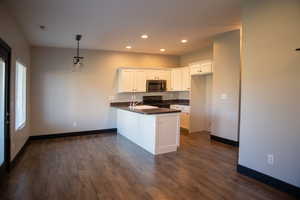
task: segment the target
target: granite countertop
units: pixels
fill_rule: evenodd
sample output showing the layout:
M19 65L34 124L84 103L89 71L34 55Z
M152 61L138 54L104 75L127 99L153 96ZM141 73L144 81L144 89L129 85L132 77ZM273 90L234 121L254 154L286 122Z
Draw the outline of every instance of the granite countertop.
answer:
M190 101L185 99L174 99L170 100L164 100L160 103L164 104L177 105L190 105ZM122 106L124 107L129 106L129 102L112 102L110 105L113 107L118 107ZM138 105L142 105L144 104L140 104Z
M174 113L178 113L182 111L173 109L166 108L162 108L146 109L134 109L130 108L127 106L123 106L111 105L111 107L114 107L120 109L129 111L137 113L150 115L155 114L161 114Z
M172 105L190 105L190 100L186 99L175 99L171 100L163 100L163 102L168 103Z

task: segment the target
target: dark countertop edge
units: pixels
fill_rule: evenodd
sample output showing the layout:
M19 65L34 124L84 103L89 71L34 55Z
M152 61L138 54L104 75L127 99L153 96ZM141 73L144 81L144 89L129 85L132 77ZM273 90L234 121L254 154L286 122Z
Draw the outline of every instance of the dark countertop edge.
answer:
M138 109L131 109L127 107L121 106L111 106L111 107L124 110L127 111L133 112L136 113L148 115L165 114L179 113L182 111L178 110L165 108L149 109L142 109L144 110Z
M173 99L169 100L163 100L163 103L170 103L172 105L190 105L190 100L186 99ZM111 105L109 106L116 107L125 106L123 107L129 106L130 102L113 102L109 104Z

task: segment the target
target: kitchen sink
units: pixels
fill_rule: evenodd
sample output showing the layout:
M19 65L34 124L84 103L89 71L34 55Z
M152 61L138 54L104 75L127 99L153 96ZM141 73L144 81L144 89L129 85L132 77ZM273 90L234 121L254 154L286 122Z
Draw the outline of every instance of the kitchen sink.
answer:
M143 105L140 105L132 107L134 109L138 109L142 110L147 109L154 109L159 108L155 106Z

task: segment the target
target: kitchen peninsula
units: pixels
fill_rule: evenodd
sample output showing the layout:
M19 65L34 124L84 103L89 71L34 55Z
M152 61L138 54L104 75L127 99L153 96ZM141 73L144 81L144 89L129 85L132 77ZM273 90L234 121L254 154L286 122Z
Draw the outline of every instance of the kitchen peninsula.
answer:
M130 107L122 105L124 106L112 106L117 108L117 126L118 134L122 135L149 152L154 155L166 153L176 151L179 145L180 135L180 112L181 111L167 108L160 108L153 106L142 105L138 106Z

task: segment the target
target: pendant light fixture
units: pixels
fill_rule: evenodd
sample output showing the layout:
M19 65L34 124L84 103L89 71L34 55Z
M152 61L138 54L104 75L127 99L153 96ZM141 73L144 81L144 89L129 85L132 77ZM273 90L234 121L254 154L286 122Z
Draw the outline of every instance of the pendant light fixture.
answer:
M73 57L73 71L80 71L83 66L84 65L82 61L85 58L80 56L79 55L79 41L80 41L82 37L83 36L79 34L75 36L77 37L75 38L77 42L77 52L76 56Z

